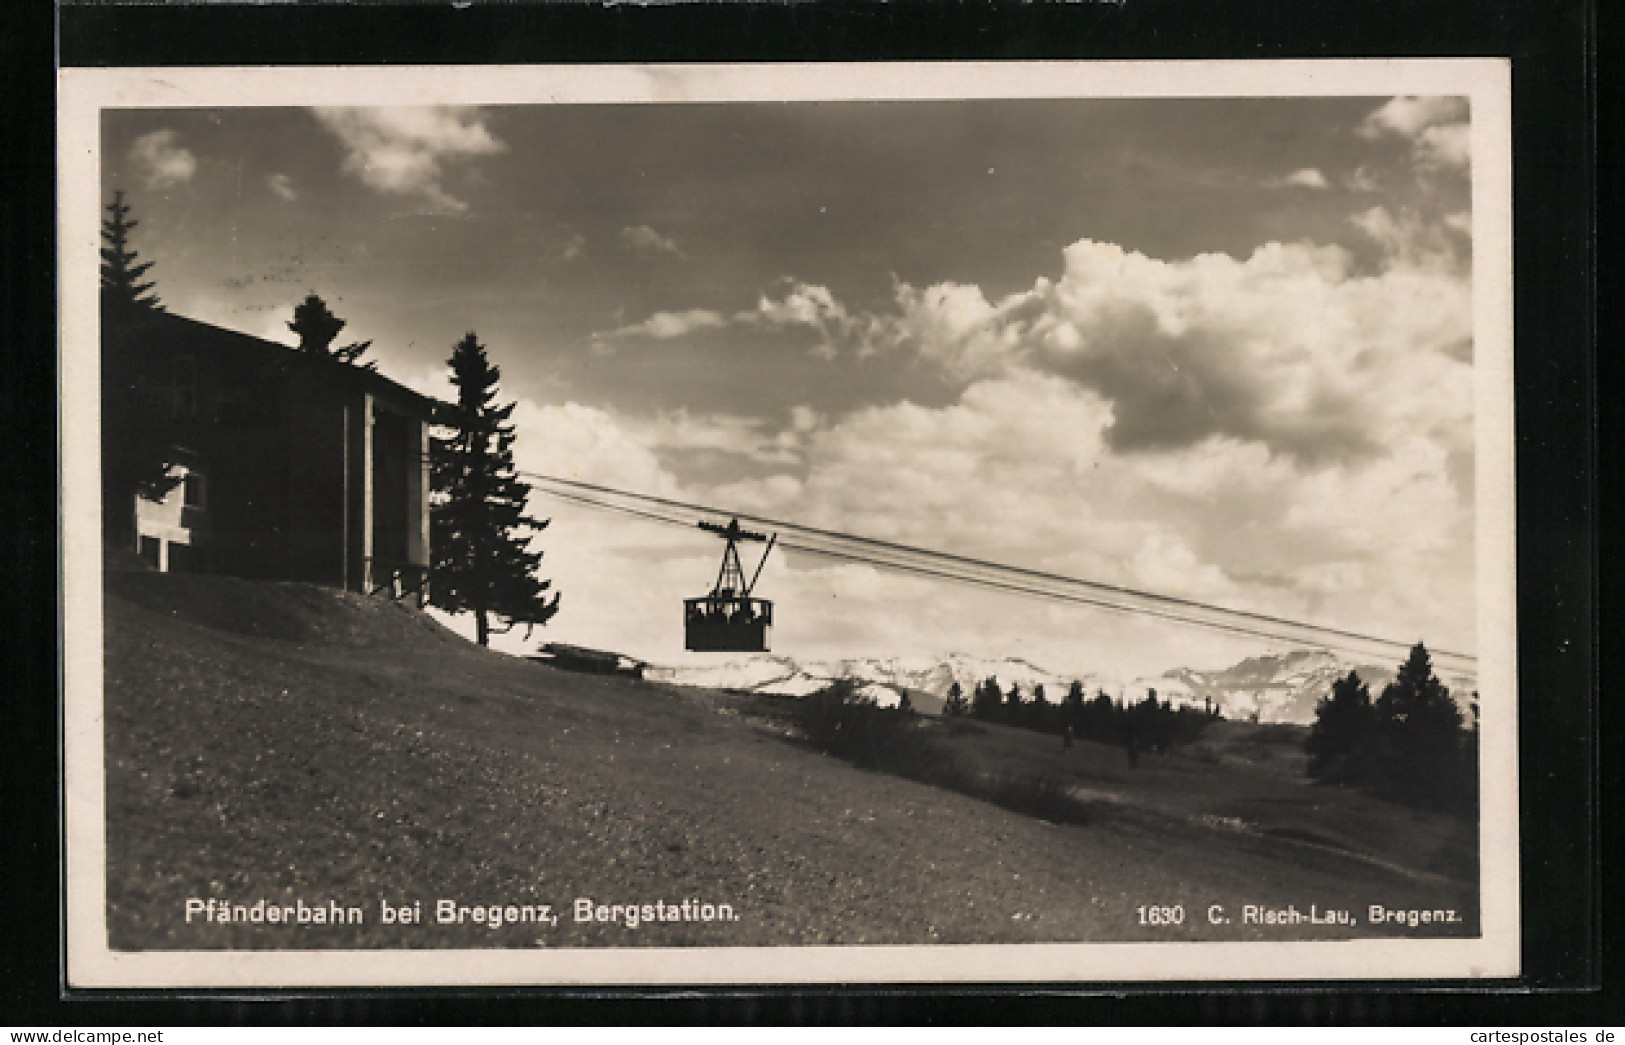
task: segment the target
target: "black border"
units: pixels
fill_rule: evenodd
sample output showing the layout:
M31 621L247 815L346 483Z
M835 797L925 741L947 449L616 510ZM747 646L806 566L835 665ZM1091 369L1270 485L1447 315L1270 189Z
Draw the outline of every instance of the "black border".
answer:
M1596 11L1591 0L1128 0L1111 3L584 5L206 6L18 5L0 38L5 114L5 248L0 254L5 363L0 412L4 497L6 719L3 907L5 1021L23 1025L283 1023L1079 1023L1621 1023L1619 992L1603 992L1603 956L1599 802L1625 793L1616 759L1597 766L1598 506L1596 371ZM1513 64L1520 654L1524 973L1514 984L1108 987L1095 994L1025 988L807 988L682 991L331 991L169 995L121 992L61 994L57 838L55 371L53 56L65 65L353 64L535 62L1511 56ZM1603 149L1618 159L1619 111L1608 111Z

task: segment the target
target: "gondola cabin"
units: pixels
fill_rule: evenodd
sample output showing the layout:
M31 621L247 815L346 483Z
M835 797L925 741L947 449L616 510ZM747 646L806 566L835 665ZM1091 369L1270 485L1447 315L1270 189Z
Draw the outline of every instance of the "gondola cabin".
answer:
M702 521L699 527L724 538L727 543L716 583L708 595L685 600L685 643L687 650L698 652L764 652L768 650L773 616L773 604L769 600L752 597L751 592L776 538L741 529L736 518L725 527ZM768 542L750 582L745 581L737 546L742 541Z

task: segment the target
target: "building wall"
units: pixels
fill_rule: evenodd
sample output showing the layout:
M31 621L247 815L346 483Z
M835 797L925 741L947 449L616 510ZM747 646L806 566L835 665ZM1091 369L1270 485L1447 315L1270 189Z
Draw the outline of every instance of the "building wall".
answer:
M207 508L205 475L182 464L169 468L169 474L180 482L158 503L138 495L135 507L136 529L136 551L156 569L166 572L207 572L210 566L207 542Z
M159 566L174 568L171 552L181 547L178 560L193 568L256 579L297 580L371 591L404 574L406 591L423 591L428 563L427 407L422 399L391 383L337 363L303 357L279 345L176 317L158 317L136 337L106 347L124 354L118 364L132 370L130 401L164 427L207 480L207 510L185 509L179 487L163 504L137 503L138 552L144 532Z
M286 578L342 586L346 582L345 557L347 461L345 455L346 413L358 394L303 375L291 375L278 453L287 462L279 495L285 511L284 566Z
M386 397L374 396L369 403L371 468L369 481L370 509L367 515L368 578L371 588L391 587L401 592L412 591L422 593L428 568L427 455L427 424Z

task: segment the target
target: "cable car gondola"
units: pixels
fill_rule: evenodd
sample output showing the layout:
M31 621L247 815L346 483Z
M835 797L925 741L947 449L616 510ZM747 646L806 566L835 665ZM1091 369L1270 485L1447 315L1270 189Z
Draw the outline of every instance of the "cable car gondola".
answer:
M735 518L725 527L702 520L698 526L723 538L727 541L716 583L709 595L685 600L685 637L687 651L764 652L768 650L773 608L771 601L751 597L751 592L776 538L741 529ZM745 581L737 546L740 541L768 542L750 582Z

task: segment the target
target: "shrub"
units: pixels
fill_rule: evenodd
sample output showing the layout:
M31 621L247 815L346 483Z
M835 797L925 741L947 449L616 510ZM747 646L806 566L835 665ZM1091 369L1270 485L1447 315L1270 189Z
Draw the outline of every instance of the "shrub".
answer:
M881 771L986 800L1010 810L1063 823L1082 824L1093 821L1093 805L1074 798L1063 781L1045 774L1010 772L982 774L969 767L934 739L935 727L907 711L878 707L873 701L857 695L854 683L842 680L797 702L794 719L808 740L816 748L865 769ZM961 721L952 721L947 731L979 731L980 727Z
M1096 804L1076 798L1063 780L1050 774L1034 773L1018 773L1006 771L993 775L980 784L980 796L1003 808L1055 822L1082 825L1093 823L1096 818Z
M872 700L857 696L855 684L849 680L839 680L830 686L804 698L798 704L796 721L812 744L822 750L866 768L898 772L929 764L934 754L930 740L920 728L918 719L905 710L879 707Z

